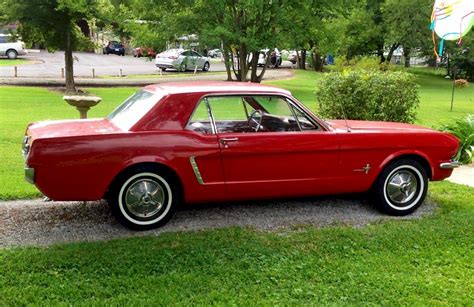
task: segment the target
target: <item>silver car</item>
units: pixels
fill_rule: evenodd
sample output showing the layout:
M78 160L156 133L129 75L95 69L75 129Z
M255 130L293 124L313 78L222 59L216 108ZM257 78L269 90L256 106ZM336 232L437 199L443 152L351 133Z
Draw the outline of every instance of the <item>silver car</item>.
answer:
M11 42L10 40L11 36L10 35L0 34L0 56L6 56L10 59L15 59L20 55L25 55L28 53L23 42L19 41L15 41Z
M162 70L166 70L167 68L171 68L175 69L179 71L194 70L196 68L203 71L208 71L210 67L210 63L209 58L203 56L196 52L192 50L174 49L170 49L156 55L155 62L156 66Z

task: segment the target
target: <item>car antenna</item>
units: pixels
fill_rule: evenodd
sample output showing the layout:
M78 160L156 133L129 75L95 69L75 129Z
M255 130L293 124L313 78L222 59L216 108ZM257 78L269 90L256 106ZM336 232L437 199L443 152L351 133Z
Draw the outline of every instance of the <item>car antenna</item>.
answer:
M349 125L348 124L347 118L344 111L343 105L341 102L340 105L342 113L345 123L347 131L347 132L351 132L351 129Z

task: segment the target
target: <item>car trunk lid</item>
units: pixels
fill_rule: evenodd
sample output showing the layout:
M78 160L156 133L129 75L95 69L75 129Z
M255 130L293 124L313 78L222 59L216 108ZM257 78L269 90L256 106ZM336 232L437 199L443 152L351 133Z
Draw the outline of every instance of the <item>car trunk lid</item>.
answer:
M80 120L68 120L48 121L44 121L30 124L27 129L27 134L32 140L42 138L66 137L73 136L89 135L108 134L116 133L122 131L107 119L82 119Z

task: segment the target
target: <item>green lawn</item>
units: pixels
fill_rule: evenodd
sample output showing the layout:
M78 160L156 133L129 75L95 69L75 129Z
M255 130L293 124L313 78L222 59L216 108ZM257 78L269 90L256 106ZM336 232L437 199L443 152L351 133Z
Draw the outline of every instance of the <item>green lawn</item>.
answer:
M44 88L0 86L0 154L3 162L0 166L0 199L11 199L35 197L39 196L37 190L32 186L26 183L23 178L23 162L21 156L21 142L27 123L38 120L72 118L78 117L78 112L62 100L62 94L50 91ZM417 71L420 88L421 105L419 109L418 124L437 127L453 118L459 118L468 113L474 114L474 86L463 89L456 89L456 98L454 112L449 111L451 88L451 82L438 75L428 74L426 70ZM316 81L323 75L309 71L295 71L295 78L268 82L270 84L289 89L300 100L313 110L317 110L315 91ZM86 90L102 97L103 101L89 112L90 117L104 117L117 105L136 90L136 88L95 88Z
M440 205L436 215L419 220L382 222L359 228L337 226L320 229L304 226L273 232L261 232L246 228L231 228L196 232L168 233L155 237L140 237L102 242L66 244L43 248L17 248L0 250L0 305L96 305L211 305L317 305L321 304L352 305L471 305L474 301L474 189L445 182L431 184L430 198Z
M30 64L35 62L30 60L24 59L0 59L0 66L13 66L17 65Z

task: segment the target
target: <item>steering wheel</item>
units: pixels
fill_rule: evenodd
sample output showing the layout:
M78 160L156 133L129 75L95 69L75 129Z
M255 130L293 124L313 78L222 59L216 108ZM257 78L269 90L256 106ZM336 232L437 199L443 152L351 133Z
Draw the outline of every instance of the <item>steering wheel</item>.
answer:
M259 110L253 110L248 119L247 125L251 128L253 128L257 133L259 129L260 129L263 117L263 111ZM251 127L256 124L255 128Z

